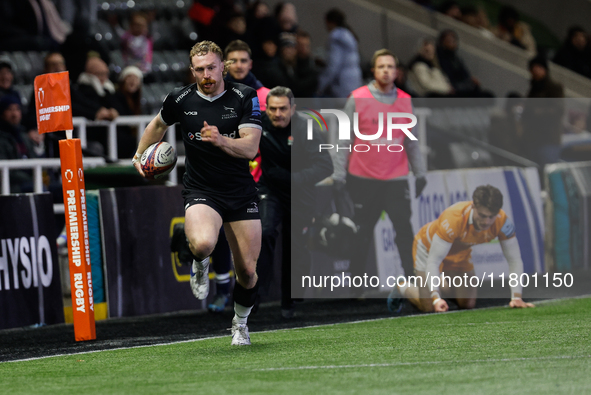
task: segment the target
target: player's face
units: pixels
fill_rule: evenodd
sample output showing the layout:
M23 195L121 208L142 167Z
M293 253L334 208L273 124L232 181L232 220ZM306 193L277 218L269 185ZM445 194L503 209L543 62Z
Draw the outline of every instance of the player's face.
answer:
M204 94L210 96L215 96L223 91L223 73L224 65L221 59L214 53L210 52L202 56L194 55L192 59L192 73L195 78L198 85L198 89Z
M498 213L494 213L485 207L477 206L473 206L473 219L474 227L479 231L483 231L488 229L493 223Z
M395 79L396 75L396 65L394 57L388 55L380 56L376 59L375 64L373 71L374 77L377 82L382 85L388 85L393 83Z
M288 97L274 96L269 96L267 104L266 113L275 128L283 128L287 127L290 123L291 117L295 111L295 105L290 105L290 101Z
M227 61L231 62L229 66L228 72L234 79L239 80L244 79L252 68L252 61L247 51L233 51L227 54Z

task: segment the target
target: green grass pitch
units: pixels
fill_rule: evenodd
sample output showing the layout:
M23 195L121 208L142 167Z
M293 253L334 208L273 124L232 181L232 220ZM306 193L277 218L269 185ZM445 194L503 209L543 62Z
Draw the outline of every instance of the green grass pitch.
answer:
M414 394L578 394L591 393L591 297L541 303L535 309L515 310L500 308L415 316L251 334L253 345L249 347L230 347L230 337L218 338L159 346L109 351L0 364L0 387L2 393L113 394L191 393L196 394Z

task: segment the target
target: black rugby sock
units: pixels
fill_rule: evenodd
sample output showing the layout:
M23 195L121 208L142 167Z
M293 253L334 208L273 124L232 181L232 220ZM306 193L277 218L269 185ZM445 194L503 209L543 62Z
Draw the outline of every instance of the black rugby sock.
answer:
M258 282L253 288L249 289L244 288L239 282L236 282L234 287L233 294L233 301L245 307L251 307L255 304L256 296L258 292L259 286Z

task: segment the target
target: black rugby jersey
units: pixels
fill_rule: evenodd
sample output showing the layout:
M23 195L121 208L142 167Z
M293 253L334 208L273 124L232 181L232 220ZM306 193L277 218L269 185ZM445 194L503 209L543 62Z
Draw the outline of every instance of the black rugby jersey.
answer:
M249 170L249 160L230 156L209 142L202 142L200 133L205 121L210 125L215 125L222 135L235 139L240 138L239 129L243 127L261 128L261 116L259 103L256 91L246 85L225 81L225 92L213 98L201 96L195 83L172 91L165 99L160 114L162 121L168 125L180 122L186 154L185 166L186 170L183 180L185 188L198 190L223 196L251 196L256 193L255 184Z

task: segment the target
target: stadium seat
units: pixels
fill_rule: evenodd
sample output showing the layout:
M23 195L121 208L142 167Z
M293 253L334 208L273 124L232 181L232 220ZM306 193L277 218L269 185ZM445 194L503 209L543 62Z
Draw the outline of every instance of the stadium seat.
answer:
M114 32L112 28L107 21L102 19L98 19L94 28L94 39L105 44L110 50L120 50L120 42L119 37L116 32Z
M115 50L110 53L110 58L111 60L109 65L109 69L110 69L112 73L114 73L118 75L121 71L123 67L123 63L124 65L122 54L120 50Z
M178 19L169 20L163 19L159 19L153 22L153 47L155 51L159 50L172 49L176 48L178 41L177 27L175 27L181 23Z
M8 53L8 57L10 61L14 66L13 71L15 78L15 83L22 84L31 83L34 77L33 74L33 69L30 60L25 52L17 51L15 52Z
M32 84L21 84L17 85L14 85L14 89L20 94L21 98L22 108L25 109L27 108L32 95L33 89L34 89Z
M44 59L48 52L40 52L30 51L26 53L26 54L30 62L32 79L30 82L32 84L36 76L43 73L44 65Z

